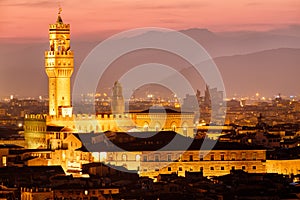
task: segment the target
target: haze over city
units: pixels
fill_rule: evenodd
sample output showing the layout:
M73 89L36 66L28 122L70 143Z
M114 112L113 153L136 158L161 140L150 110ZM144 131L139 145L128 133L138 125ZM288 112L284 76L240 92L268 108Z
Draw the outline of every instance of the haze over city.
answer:
M13 200L62 199L107 200L131 200L135 199L162 200L212 200L253 199L257 200L278 199L300 199L300 86L299 81L300 67L300 2L296 0L267 0L263 1L253 0L210 1L206 0L169 0L153 1L131 0L90 0L85 2L77 0L0 0L0 199Z
M257 93L267 97L273 97L279 93L286 96L296 96L300 94L300 86L297 82L300 70L297 64L300 60L300 2L293 0L284 1L268 0L263 2L246 0L240 1L155 1L149 2L135 0L131 1L91 1L87 4L83 4L79 1L48 1L4 0L0 2L1 9L0 32L1 45L0 50L1 55L0 68L1 72L0 83L0 96L4 97L12 94L27 97L47 96L47 86L46 75L43 68L43 52L48 49L47 34L47 26L55 20L54 15L60 5L63 9L63 19L72 25L71 45L75 53L75 71L72 78L76 77L76 73L83 60L98 43L115 33L132 28L153 27L169 28L180 31L192 37L202 45L214 59L223 77L227 96L232 97L253 96ZM105 92L111 88L114 81L121 75L115 71L110 74L109 79L99 83L99 88ZM117 61L116 65L123 70L132 67L125 57L123 63ZM203 90L206 85L202 84L198 88ZM144 58L134 58L142 62ZM168 63L172 66L172 60ZM124 67L125 62L128 66Z

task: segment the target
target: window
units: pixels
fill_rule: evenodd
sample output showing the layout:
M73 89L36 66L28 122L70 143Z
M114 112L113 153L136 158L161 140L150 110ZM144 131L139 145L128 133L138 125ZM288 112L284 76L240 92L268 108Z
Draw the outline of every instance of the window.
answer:
M144 127L144 131L148 131L149 126L147 122L145 122L143 129Z
M200 167L200 172L203 172L203 167Z
M186 136L187 136L187 128L185 126L183 129L183 135Z
M255 152L252 154L253 160L256 160L257 158L257 153Z
M168 167L168 171L171 171L171 167Z
M214 155L211 155L211 161L214 161Z
M214 170L214 167L210 167L210 170Z
M231 170L235 170L235 166L232 166Z
M200 154L200 161L203 161L203 154Z
M143 161L146 162L147 160L147 156L143 156Z
M3 166L7 166L7 158L8 157L4 156L2 158L2 164Z
M139 163L140 159L140 155L136 155L136 161L138 161Z
M224 161L225 159L225 155L223 154L221 154L221 161Z
M243 161L246 160L246 153L244 152L242 152L242 159Z
M224 166L221 166L221 170L224 170Z
M244 166L242 166L242 170L245 170L247 168Z
M155 129L155 131L159 131L160 129L160 125L156 124Z
M172 157L171 154L168 154L167 157L167 161L172 161Z
M179 167L178 171L182 171L182 167Z
M177 125L173 124L172 124L171 128L172 126L172 131L176 131L176 126Z
M252 169L255 170L256 170L256 166L252 166Z
M159 155L155 155L155 162L159 162Z
M234 160L232 161L236 160L236 155L237 154L233 153L231 155L231 160Z
M189 155L189 161L193 161L193 155Z
M125 154L122 155L122 160L125 161L127 160L127 155Z

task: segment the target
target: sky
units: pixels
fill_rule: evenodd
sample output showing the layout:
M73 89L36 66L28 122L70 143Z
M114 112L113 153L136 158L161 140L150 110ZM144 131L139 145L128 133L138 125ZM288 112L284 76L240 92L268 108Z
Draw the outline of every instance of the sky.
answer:
M63 9L63 15L65 20L72 25L72 34L76 37L80 35L85 35L89 33L100 33L104 34L139 27L159 27L170 28L178 30L199 27L204 27L210 30L215 31L252 30L265 30L277 28L295 24L299 24L300 14L300 0L226 0L154 0L150 1L140 0L89 0L85 1L75 0L57 1L59 0L0 0L0 38L43 38L48 34L44 24L52 23L58 10L59 4Z
M44 71L44 61L43 52L48 49L48 25L55 23L60 6L62 10L62 18L65 23L71 24L71 47L75 53L75 72L87 54L97 43L115 33L135 28L152 27L168 28L178 30L186 30L196 37L197 41L202 42L212 56L227 56L239 54L251 53L256 51L280 48L300 48L300 0L181 0L85 0L0 0L0 97L12 95L31 96L47 95L47 77ZM257 88L269 85L273 87L271 94L276 92L289 93L294 92L300 96L300 87L293 87L300 84L292 83L279 91L276 82L269 82L266 78L261 86L254 83L244 83L250 85L251 93L255 94ZM232 81L237 79L229 72L225 81L229 86L241 84ZM230 92L244 95L250 95L238 87ZM300 73L292 64L290 73L294 75ZM274 63L270 63L263 72L267 75ZM289 80L289 75L277 72L284 80ZM256 36L242 33L253 33L269 32L264 35L256 34ZM197 33L202 34L203 38L198 38ZM189 31L195 28L200 28L199 30ZM232 35L237 37L232 40ZM282 58L288 58L284 54ZM297 61L291 59L292 63ZM236 63L239 67L241 63ZM272 35L274 32L277 36Z

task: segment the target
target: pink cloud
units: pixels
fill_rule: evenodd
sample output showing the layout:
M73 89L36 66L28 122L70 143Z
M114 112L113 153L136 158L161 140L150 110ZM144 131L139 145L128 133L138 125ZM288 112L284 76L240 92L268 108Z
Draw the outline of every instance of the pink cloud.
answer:
M251 0L235 0L227 1L219 0L211 1L205 0L201 1L197 0L164 0L160 1L122 0L89 0L87 4L77 0L66 0L61 3L63 10L62 16L66 23L71 23L73 35L82 35L90 33L97 33L121 30L140 27L150 26L154 26L178 29L183 29L195 27L203 27L211 29L215 31L238 30L262 30L274 28L278 28L283 24L295 24L300 22L300 5L299 1L293 0L288 0L284 1L276 0L255 1ZM50 0L36 1L38 0L2 0L0 3L1 10L0 31L0 37L44 37L47 35L48 23L55 23L59 2ZM257 27L252 25L257 23Z

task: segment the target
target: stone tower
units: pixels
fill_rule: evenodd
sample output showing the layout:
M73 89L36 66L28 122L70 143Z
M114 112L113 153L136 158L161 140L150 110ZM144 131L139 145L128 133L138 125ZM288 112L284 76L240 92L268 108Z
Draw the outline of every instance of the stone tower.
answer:
M112 113L115 114L123 114L125 112L124 97L123 99L122 87L121 85L117 80L114 84L113 88L113 92L112 96L111 105Z
M73 72L74 66L74 57L73 53L70 49L70 24L64 24L61 15L61 9L59 9L57 20L55 24L49 24L49 43L50 47L48 51L45 51L45 70L47 74L49 81L49 116L71 116L72 114L71 100L70 85L70 79Z

